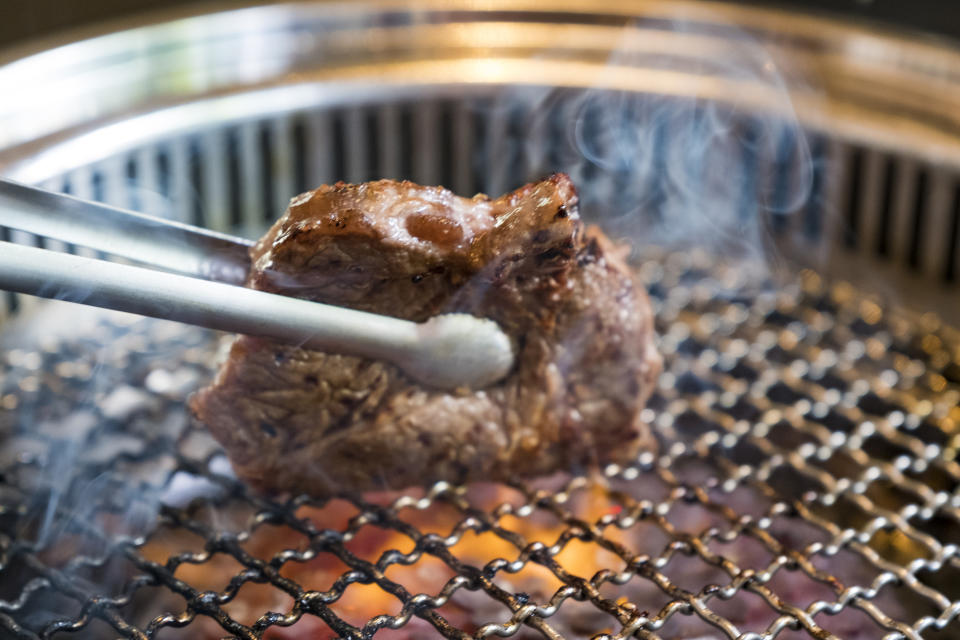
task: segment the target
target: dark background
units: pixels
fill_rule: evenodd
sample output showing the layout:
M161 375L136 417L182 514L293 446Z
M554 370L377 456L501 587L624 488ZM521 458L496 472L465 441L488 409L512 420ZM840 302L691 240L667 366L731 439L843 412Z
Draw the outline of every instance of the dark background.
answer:
M0 47L25 41L39 36L52 35L63 29L87 25L107 19L127 16L135 13L169 7L189 10L194 5L199 12L206 3L193 0L0 0ZM748 0L749 4L777 6L845 16L877 23L884 23L953 38L960 43L960 0L782 0L776 1ZM225 8L231 3L220 1L220 5Z

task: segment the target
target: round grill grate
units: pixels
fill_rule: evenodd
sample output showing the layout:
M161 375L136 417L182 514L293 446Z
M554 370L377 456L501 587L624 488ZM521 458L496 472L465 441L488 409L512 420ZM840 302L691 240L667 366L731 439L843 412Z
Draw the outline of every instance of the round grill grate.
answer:
M299 496L284 503L255 495L231 476L221 452L186 414L182 398L208 377L217 346L215 334L162 322L94 313L88 326L71 316L69 332L34 326L42 336L34 347L6 350L0 358L0 428L6 444L0 469L0 547L3 571L0 630L11 637L344 637L519 637L957 638L960 609L960 467L955 460L960 441L960 340L931 316L912 320L808 271L787 285L748 281L744 265L718 265L702 253L645 256L638 270L654 298L666 368L649 413L662 448L629 467L502 486L452 487L318 501Z

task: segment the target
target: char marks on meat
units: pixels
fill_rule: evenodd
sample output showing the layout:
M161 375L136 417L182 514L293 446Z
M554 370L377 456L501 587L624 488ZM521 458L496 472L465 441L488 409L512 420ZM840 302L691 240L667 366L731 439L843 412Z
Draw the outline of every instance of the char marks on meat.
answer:
M399 488L444 480L455 483L547 474L557 470L626 461L654 443L640 416L660 367L648 298L624 262L623 253L598 230L582 228L576 191L568 176L557 174L494 200L482 195L463 199L442 188L395 181L326 185L293 199L287 211L252 250L253 263L248 287L422 322L438 313L463 312L496 320L514 343L518 361L506 379L486 389L445 392L419 386L390 363L304 349L250 336L238 336L214 382L191 398L193 410L225 448L239 474L263 490L322 494L348 489Z

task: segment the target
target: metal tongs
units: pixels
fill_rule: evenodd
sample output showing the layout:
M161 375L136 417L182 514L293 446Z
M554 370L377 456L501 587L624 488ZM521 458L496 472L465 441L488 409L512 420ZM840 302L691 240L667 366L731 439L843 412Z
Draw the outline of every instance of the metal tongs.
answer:
M110 254L164 270L139 267L0 241L0 289L91 305L227 331L271 338L318 350L389 360L419 382L440 388L483 387L502 379L514 363L511 342L494 321L460 313L439 315L421 324L395 318L243 288L250 265L250 240L240 238L39 189L0 179L0 225Z

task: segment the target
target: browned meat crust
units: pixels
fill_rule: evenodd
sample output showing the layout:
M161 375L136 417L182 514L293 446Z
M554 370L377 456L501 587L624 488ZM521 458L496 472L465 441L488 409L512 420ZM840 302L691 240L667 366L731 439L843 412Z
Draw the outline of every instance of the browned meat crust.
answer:
M483 390L448 393L417 386L390 363L307 350L252 337L238 337L215 381L190 400L194 411L226 449L238 473L263 490L321 494L344 489L398 488L441 480L456 482L546 474L560 469L626 461L653 443L640 415L661 365L654 347L650 302L617 251L598 229L583 231L575 188L567 176L557 174L494 200L481 195L467 200L444 189L386 180L356 185L340 183L300 195L252 251L253 266L248 285L254 288L422 321L438 313L458 311L495 319L514 341L518 357L514 371L502 382Z

